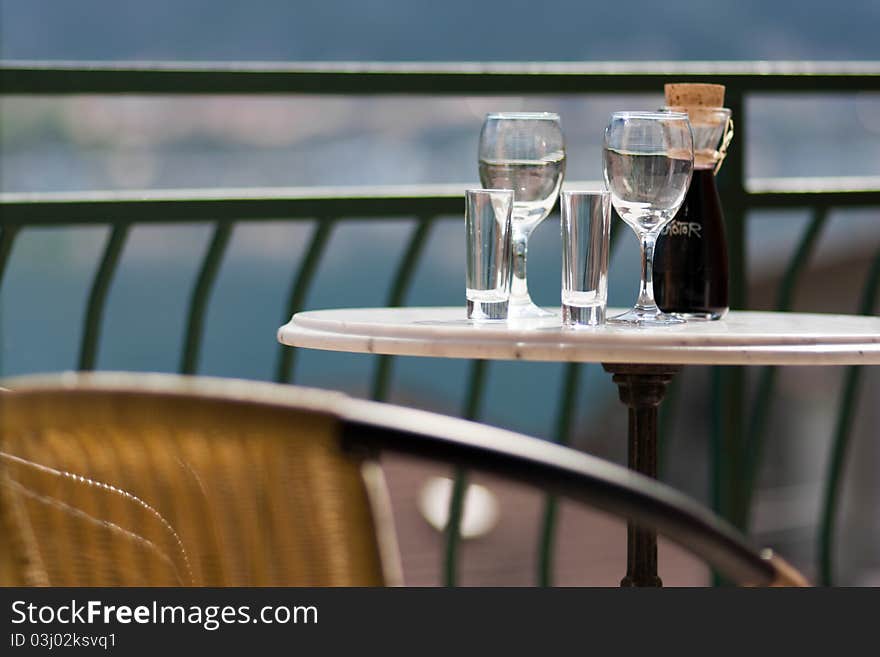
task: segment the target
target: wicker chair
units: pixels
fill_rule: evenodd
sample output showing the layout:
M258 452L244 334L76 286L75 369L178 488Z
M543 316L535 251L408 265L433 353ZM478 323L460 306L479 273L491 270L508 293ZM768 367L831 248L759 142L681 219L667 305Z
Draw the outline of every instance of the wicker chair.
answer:
M255 382L157 375L99 373L13 379L7 383L13 392L0 394L0 584L70 586L364 586L401 584L401 571L387 495L376 455L384 449L463 464L516 478L653 527L701 557L739 584L803 584L803 577L776 557L753 551L731 528L674 490L621 468L584 454L498 429L411 409L352 399L338 393Z

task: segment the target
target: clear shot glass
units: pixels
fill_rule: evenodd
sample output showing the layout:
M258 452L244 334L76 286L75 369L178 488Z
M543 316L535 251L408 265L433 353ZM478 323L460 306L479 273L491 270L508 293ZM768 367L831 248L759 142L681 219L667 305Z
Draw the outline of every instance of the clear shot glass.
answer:
M605 323L607 297L608 254L609 250L611 197L609 191L563 191L561 197L562 276L561 299L563 325L568 327L597 326Z
M474 320L507 320L510 295L511 229L511 216L514 194L513 190L505 189L466 190L466 282L467 318Z

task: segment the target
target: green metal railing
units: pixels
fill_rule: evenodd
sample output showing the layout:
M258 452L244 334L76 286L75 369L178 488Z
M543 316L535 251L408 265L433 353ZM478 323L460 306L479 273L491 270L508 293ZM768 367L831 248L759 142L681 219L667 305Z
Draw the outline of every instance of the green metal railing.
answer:
M748 135L747 96L758 93L851 93L880 91L880 63L740 62L544 64L396 64L374 63L310 64L0 62L0 95L130 94L190 95L195 94L492 95L659 93L666 81L724 83L728 105L737 119L737 142L718 181L727 219L731 272L731 306L746 309L745 240L747 213L755 209L804 208L814 212L787 267L777 295L777 309L788 310L832 207L880 207L880 178L745 180L744 153ZM17 235L23 227L54 225L109 225L111 229L90 289L80 349L79 368L92 369L95 365L105 304L130 228L143 223L209 222L214 230L191 291L179 372L197 373L205 316L219 270L236 225L244 222L280 218L313 224L313 232L279 318L283 322L302 308L334 228L342 222L399 219L414 223L387 297L388 305L402 305L434 222L462 214L461 189L452 185L402 188L334 188L167 191L139 193L0 194L0 284ZM758 380L756 403L748 414L743 368L721 367L713 369L712 500L717 511L747 530L754 485L760 466L775 381L775 369L765 367ZM834 523L850 431L857 404L861 369L847 368L832 446L820 528L820 570L823 583L832 583ZM565 366L553 439L564 444L570 437L577 405L582 365ZM444 560L445 583L456 583L458 530L466 473L456 475ZM548 498L539 538L537 582L552 584L556 500ZM462 416L479 418L488 364L476 360L471 367ZM863 286L860 313L875 313L880 275L880 247ZM383 400L388 394L394 360L382 355L377 358L372 397ZM294 381L296 351L279 347L275 379L281 382ZM661 432L669 436L675 419L670 402L661 417Z

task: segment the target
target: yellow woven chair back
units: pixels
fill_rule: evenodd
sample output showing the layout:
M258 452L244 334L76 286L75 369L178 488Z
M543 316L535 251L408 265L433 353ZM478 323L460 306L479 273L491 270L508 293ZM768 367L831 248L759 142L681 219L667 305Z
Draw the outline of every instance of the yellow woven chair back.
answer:
M249 382L104 375L93 380L78 375L76 387L38 385L0 396L0 584L70 586L280 586L384 585L397 575L393 546L380 545L380 537L393 535L379 523L387 521L376 467L340 453L337 442L338 423L332 411L335 394Z

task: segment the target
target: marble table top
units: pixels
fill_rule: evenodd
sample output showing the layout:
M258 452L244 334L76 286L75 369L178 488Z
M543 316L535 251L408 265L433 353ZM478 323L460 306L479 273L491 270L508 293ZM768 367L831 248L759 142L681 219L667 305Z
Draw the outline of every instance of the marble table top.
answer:
M418 356L513 360L689 364L760 365L825 365L880 364L880 317L845 315L732 311L723 319L711 322L699 321L659 328L634 328L609 325L595 328L563 329L559 315L549 319L514 322L475 323L466 319L464 307L409 307L318 310L299 313L278 330L278 341L291 346L350 352ZM619 311L609 308L609 317Z

